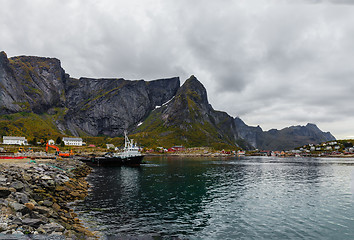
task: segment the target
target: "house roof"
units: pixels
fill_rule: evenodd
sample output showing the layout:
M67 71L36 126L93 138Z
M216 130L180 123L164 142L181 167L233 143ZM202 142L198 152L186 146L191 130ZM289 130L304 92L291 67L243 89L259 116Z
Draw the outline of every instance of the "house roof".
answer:
M25 142L26 138L24 137L19 137L7 136L3 136L3 140L24 140Z
M76 138L64 137L63 136L62 141L83 141L82 138Z

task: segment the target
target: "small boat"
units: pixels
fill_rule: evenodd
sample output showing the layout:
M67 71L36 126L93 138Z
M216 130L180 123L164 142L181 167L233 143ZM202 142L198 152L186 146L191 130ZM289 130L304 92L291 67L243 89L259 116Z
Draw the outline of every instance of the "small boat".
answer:
M99 166L119 166L128 165L132 166L136 165L140 165L142 161L144 156L139 152L139 148L138 146L134 144L133 140L130 140L127 136L126 131L125 133L125 146L123 150L123 152L116 152L118 153L109 152L102 156L94 157L85 159L81 159L81 161L88 163L87 164Z

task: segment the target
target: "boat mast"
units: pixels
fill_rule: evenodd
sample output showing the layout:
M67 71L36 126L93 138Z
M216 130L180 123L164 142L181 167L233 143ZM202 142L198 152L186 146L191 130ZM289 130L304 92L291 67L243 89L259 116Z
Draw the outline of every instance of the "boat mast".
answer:
M127 134L127 131L124 131L125 137L125 148L129 148L130 147L132 142L131 141L133 140L130 141Z

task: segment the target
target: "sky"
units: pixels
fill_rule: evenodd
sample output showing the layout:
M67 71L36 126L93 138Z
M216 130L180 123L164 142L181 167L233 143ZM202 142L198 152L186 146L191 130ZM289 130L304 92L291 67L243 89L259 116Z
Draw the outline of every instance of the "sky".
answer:
M73 77L112 78L138 79L151 80L179 76L182 83L191 75L195 75L207 89L209 101L216 110L224 111L234 117L240 117L246 124L255 126L260 125L263 130L280 129L293 125L303 125L314 122L322 131L330 131L337 139L354 138L354 5L352 0L219 0L215 1L195 0L55 0L0 0L0 50L5 51L9 57L23 55L54 57L60 59L64 70Z

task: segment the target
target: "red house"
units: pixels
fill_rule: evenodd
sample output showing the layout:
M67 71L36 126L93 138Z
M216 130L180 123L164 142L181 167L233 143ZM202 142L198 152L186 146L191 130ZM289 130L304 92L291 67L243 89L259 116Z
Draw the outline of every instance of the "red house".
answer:
M168 152L176 152L183 151L186 149L182 146L174 146L170 148L169 147Z

